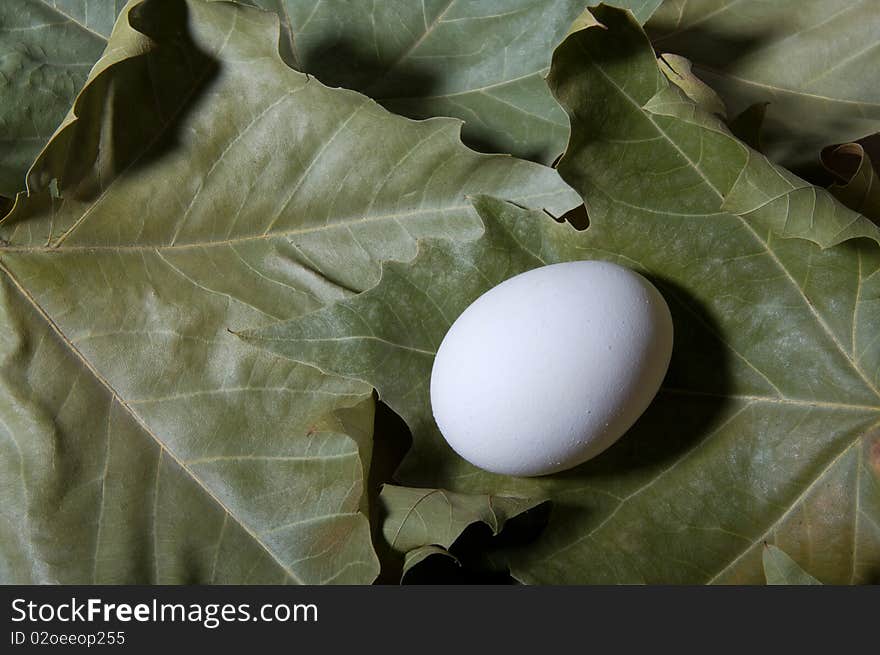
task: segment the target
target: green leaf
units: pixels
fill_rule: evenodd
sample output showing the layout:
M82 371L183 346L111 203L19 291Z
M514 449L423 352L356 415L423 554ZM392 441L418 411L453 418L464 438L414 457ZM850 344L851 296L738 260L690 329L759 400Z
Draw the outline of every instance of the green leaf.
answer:
M360 513L371 438L373 406L369 388L240 350L226 349L229 364L242 370L230 375L226 389L179 384L177 397L136 396L101 375L78 347L72 344L3 270L1 324L5 335L0 352L0 413L3 439L0 476L5 481L0 519L0 579L5 583L212 583L369 582L379 572L365 517ZM182 375L197 356L154 329L154 375ZM148 366L141 358L120 353L114 357L133 366ZM287 377L305 385L300 389L285 388ZM150 411L155 407L165 407L164 423ZM167 361L175 356L187 360L176 368ZM131 375L131 382L144 384L146 375Z
M658 53L672 52L692 60L695 73L718 92L733 115L758 102L768 102L764 140L770 158L791 168L818 164L818 152L827 144L848 142L877 131L880 118L880 49L875 45L880 27L880 13L872 0L667 0L646 25Z
M765 544L763 555L763 564L767 585L820 585L823 584L802 569L795 561L779 548L771 544Z
M880 535L875 522L880 510L880 445L878 397L828 332L806 302L804 291L781 276L774 256L784 250L766 250L727 219L719 232L729 243L718 253L718 236L693 228L693 220L649 227L621 219L595 222L584 234L487 197L478 200L488 230L480 240L466 244L427 240L413 264L386 264L378 287L315 313L247 335L275 352L375 384L380 394L413 428L414 446L399 474L408 484L441 485L459 492L549 496L555 503L549 527L539 543L516 554L513 573L527 582L760 582L762 543L769 536L790 541L815 554L825 578L843 581L868 579L880 559ZM506 478L479 472L456 456L439 436L431 418L428 385L433 354L450 322L479 294L511 275L544 263L588 258L611 259L646 272L659 283L673 310L678 344L667 381L648 413L624 439L604 455L570 472L537 479ZM823 252L804 241L789 240L787 253L811 256L816 271L842 287L854 280L858 257L844 247ZM880 255L873 251L860 255L872 272L880 267ZM876 372L877 351L868 352Z
M453 493L442 489L414 488L384 485L379 499L383 514L382 534L386 544L393 551L404 555L405 559L401 575L405 575L410 568L430 555L437 554L437 547L448 556L448 550L469 525L479 522L486 524L496 536L509 519L537 506L544 502L540 499Z
M278 11L289 35L284 48L293 67L314 75L327 84L361 91L395 113L419 119L437 116L451 116L464 120L463 137L466 144L484 152L504 152L550 165L564 149L568 134L567 119L544 83L552 52L585 4L576 0L496 0L476 2L460 0L392 0L371 3L340 0L255 0L261 7ZM644 22L661 0L623 0L614 4L632 8Z
M568 27L584 6L576 0L505 0L490 2L469 2L454 0L427 0L422 3L402 0L374 3L352 3L341 0L264 0L259 3L268 8L278 6L293 36L290 43L293 65L328 84L362 91L395 113L419 119L435 116L451 116L464 120L463 137L467 144L485 152L505 152L549 164L563 151L568 131L565 115L544 84L552 48L562 40Z
M248 348L228 330L273 323L346 296L375 282L383 257L412 257L418 236L477 234L481 222L464 196L482 188L559 213L579 201L552 170L508 157L477 155L460 144L456 122L438 119L419 123L396 117L358 93L332 89L289 68L278 55L278 22L274 15L233 4L152 0L127 8L94 75L77 98L72 114L31 169L31 195L21 194L0 227L4 333L0 427L4 433L1 579L19 582L369 582L378 574L366 517L364 485L371 451L372 388Z
M803 236L830 233L842 210L830 197L815 209L812 232L798 207L771 202L742 216L721 209L756 157L665 81L642 31L622 14L605 9L596 13L603 25L573 34L556 52L551 81L573 119L573 136L559 170L590 202L590 227L582 233L506 202L482 196L475 201L486 226L482 238L468 242L424 240L413 263L386 263L379 286L316 312L244 334L272 352L370 383L413 430L413 446L397 475L404 484L442 487L456 492L546 497L554 502L550 522L539 542L511 554L514 576L531 583L763 583L762 548L769 539L809 557L816 575L831 583L874 580L880 564L880 348L874 327L880 317L880 249L873 240L853 240L825 250L805 239L779 237L790 216ZM433 356L451 322L480 294L511 276L543 264L584 259L612 260L647 274L666 297L674 316L676 340L670 371L653 405L625 437L601 456L571 471L543 478L521 479L485 474L463 461L444 443L432 419L428 389ZM781 179L769 164L754 169L752 189ZM540 390L551 403L552 389Z
M722 118L726 118L726 107L715 91L693 73L691 62L682 56L667 54L659 57L659 67L668 80L677 86L697 105L704 111L710 114L714 114Z
M880 238L873 222L837 203L829 193L815 187L771 162L733 137L720 118L707 113L661 73L644 33L621 13L606 7L594 11L599 19L613 23L614 34L600 34L601 27L588 29L592 39L576 33L557 51L549 80L555 94L572 118L573 126L568 153L558 169L584 196L590 216L610 211L615 203L654 220L665 214L716 216L722 210L765 222L781 236L807 238L825 247L856 237Z
M456 2L415 3L397 0L377 4L306 0L248 0L253 4L279 13L284 30L280 43L288 63L329 83L367 92L393 111L415 118L450 116L465 120L464 141L480 150L510 153L550 164L563 150L568 132L565 116L544 85L550 54L583 4L570 0L545 0L539 3L507 0L486 3ZM26 171L61 122L105 46L115 19L126 2L122 0L7 0L0 5L0 71L6 81L0 106L0 145L0 194L12 195L22 189ZM662 0L622 0L614 4L631 9L644 22ZM469 41L480 44L479 53L462 58L461 46Z
M0 76L4 80L0 100L0 194L12 195L23 188L26 170L60 123L86 79L90 69L103 51L115 19L125 2L121 0L6 0L0 4Z
M871 157L860 143L850 143L826 148L822 153L822 165L839 179L830 188L831 193L842 203L876 222L880 222L880 175ZM874 141L880 143L880 138L875 137Z

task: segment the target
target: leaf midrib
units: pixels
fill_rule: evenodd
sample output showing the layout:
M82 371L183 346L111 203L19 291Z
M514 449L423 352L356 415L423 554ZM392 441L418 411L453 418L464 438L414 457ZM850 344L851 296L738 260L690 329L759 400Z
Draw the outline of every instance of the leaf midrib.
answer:
M744 394L729 394L697 391L663 386L658 393L666 393L676 395L681 395L732 400L765 404L774 404L807 408L837 409L845 411L867 411L880 413L880 405L866 405L815 400L784 397L764 396Z
M69 23L75 25L82 30L106 44L108 40L106 37L96 32L84 24L80 22L56 6L49 3L45 0L38 0L38 2L49 10L54 12L65 19Z
M768 83L741 77L730 72L719 70L704 64L694 63L692 67L721 78L726 78L741 84L760 88L771 92L797 96L844 105L850 105L860 108L873 108L880 109L880 103L871 101L846 99L809 92L803 89L788 88ZM862 120L870 120L866 117L861 116Z
M55 244L51 245L8 245L0 246L0 252L48 252L55 253L85 251L89 252L112 251L161 251L221 247L256 241L268 241L278 238L284 238L335 230L385 221L395 221L402 218L407 219L432 214L439 214L462 211L472 211L472 204L466 203L443 207L422 208L407 212L400 212L350 219L303 228L276 231L266 234L259 234L212 241L202 241L166 244L80 245ZM514 200L523 201L558 195L558 189L545 192L517 196Z

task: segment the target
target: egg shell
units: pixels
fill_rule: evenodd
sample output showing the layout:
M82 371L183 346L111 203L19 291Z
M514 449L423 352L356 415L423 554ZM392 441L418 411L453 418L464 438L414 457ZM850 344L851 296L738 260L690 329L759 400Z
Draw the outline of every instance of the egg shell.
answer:
M472 464L489 472L518 476L544 475L571 468L601 453L625 433L649 405L658 390L670 363L674 328L668 306L659 291L644 277L625 267L603 261L580 261L549 265L522 273L485 292L458 317L443 339L433 364L430 392L433 413L440 431L453 449Z

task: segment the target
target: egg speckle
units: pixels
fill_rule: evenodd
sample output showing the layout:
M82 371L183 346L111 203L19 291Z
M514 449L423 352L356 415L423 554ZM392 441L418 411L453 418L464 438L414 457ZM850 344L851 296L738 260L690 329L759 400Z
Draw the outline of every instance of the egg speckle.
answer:
M513 277L484 293L457 318L443 339L433 365L430 392L433 413L440 431L453 449L472 464L490 472L520 476L544 475L571 468L601 453L625 433L650 404L664 377L672 354L673 328L669 309L660 292L642 276L620 265L597 261L579 261L545 266Z

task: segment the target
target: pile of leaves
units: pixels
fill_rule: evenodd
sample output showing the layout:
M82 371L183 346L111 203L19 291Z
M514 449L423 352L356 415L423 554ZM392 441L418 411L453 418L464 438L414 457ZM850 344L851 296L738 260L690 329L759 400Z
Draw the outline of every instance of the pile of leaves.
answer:
M9 583L338 583L472 581L543 583L868 583L880 581L880 330L880 182L871 159L880 162L880 12L873 0L629 0L593 7L571 0L404 1L266 0L238 3L201 0L7 0L0 4L0 215L0 580ZM428 383L434 354L451 322L479 295L512 275L549 263L587 259L616 261L650 277L670 304L677 336L670 371L651 408L614 447L564 474L526 479L487 474L463 461L445 444L431 416Z

